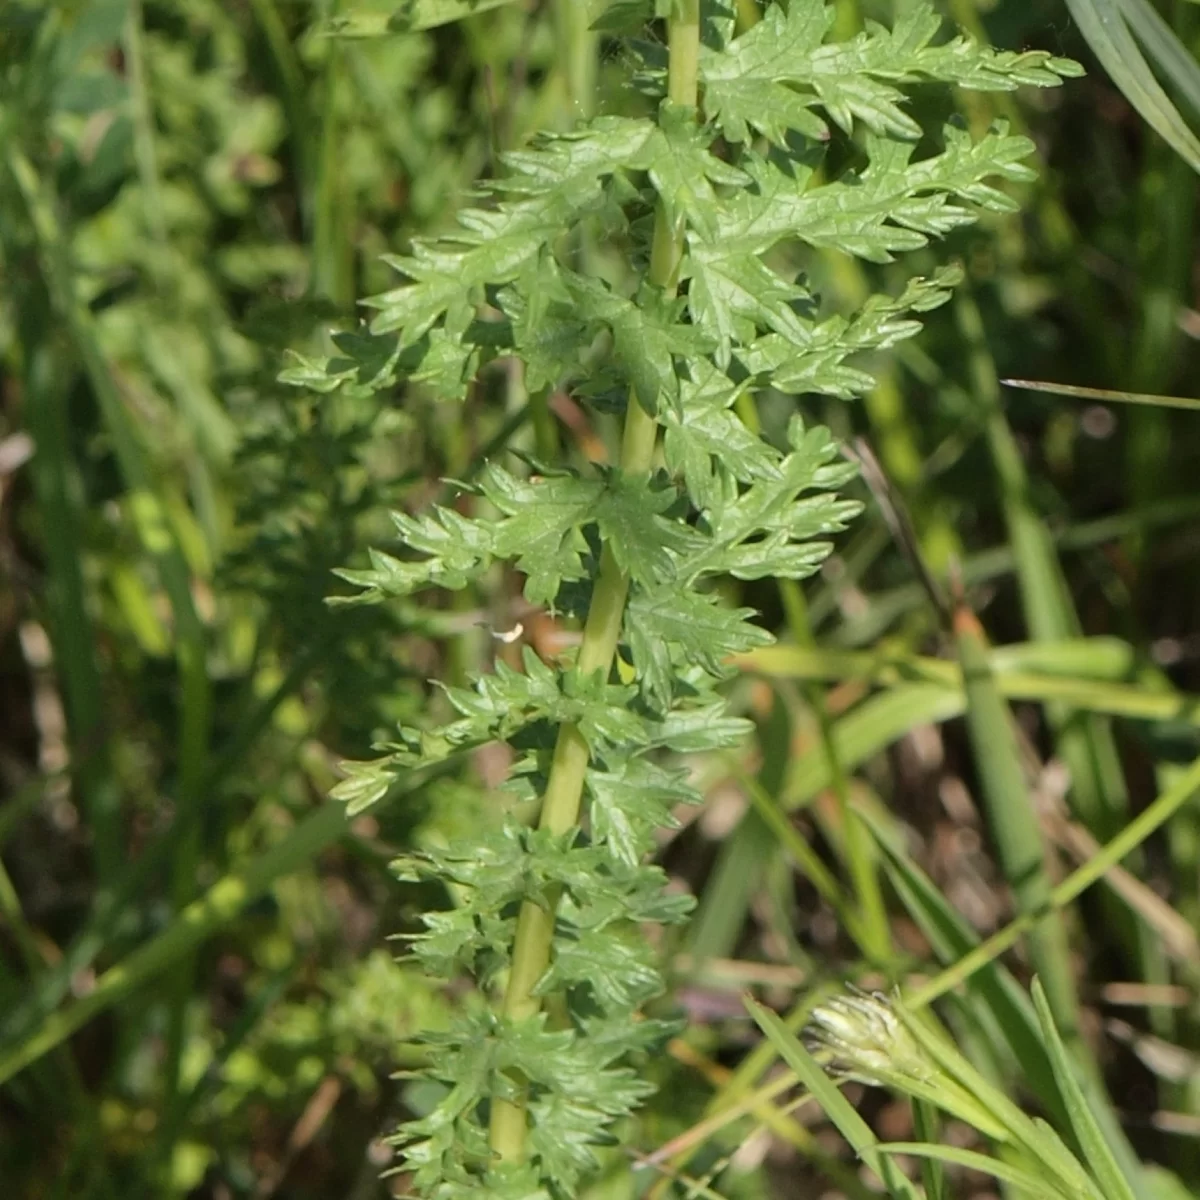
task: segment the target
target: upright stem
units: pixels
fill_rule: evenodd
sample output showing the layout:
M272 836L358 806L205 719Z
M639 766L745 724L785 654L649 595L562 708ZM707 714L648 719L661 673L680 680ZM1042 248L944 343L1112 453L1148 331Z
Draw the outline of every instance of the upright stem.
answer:
M590 119L593 114L597 71L597 35L592 31L591 26L596 5L585 0L558 0L555 9L561 70L564 78L570 122Z
M541 1009L541 999L533 994L534 987L549 965L555 916L553 903L548 908L527 900L519 913L510 975L501 1010L507 1019L518 1021L532 1017ZM580 673L610 672L618 641L629 585L628 577L621 571L608 545L603 551L577 663ZM578 823L589 753L587 743L575 725L560 726L542 806L539 828L563 834ZM669 24L668 99L676 105L696 108L700 35L699 0L676 0ZM650 471L657 440L657 421L632 393L627 407L619 467L629 475L644 475ZM495 1100L492 1109L489 1145L501 1162L520 1162L524 1157L527 1131L526 1104L522 1101ZM674 290L684 247L682 227L672 227L661 204L654 229L649 280L661 289ZM658 397L643 397L653 406Z

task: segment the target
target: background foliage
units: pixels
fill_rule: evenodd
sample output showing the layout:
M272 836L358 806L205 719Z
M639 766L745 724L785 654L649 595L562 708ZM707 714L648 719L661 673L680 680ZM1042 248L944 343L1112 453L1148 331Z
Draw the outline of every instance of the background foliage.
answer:
M325 801L339 758L366 758L376 738L446 704L428 679L457 684L494 659L520 664L520 648L489 636L520 623L535 649L553 649L564 631L523 606L519 580L497 570L455 597L330 610L331 570L388 541L387 508L416 512L445 497L443 478L472 480L507 435L536 451L550 438L594 458L612 432L562 395L540 416L523 408L522 382L498 364L459 409L428 383L391 395L347 388L325 396L277 381L288 351L335 354L358 329L354 300L393 285L378 256L445 225L505 150L622 90L629 68L605 38L589 43L573 3L504 4L447 25L433 0L402 6L403 30L383 39L327 36L378 31L392 10L251 1L84 0L0 6L0 788L0 1175L18 1196L380 1196L405 1184L379 1181L385 1134L432 1099L390 1072L410 1063L413 1032L442 1024L460 998L394 961L387 938L449 900L437 883L396 883L387 864L487 821L505 764L488 755L405 779L388 803L352 823ZM817 1171L848 1195L864 1187L814 1111L743 1099L772 1063L739 999L747 988L782 1012L823 984L930 976L1029 905L989 815L1013 786L1039 802L1054 884L1160 795L1182 797L1155 835L1064 912L1062 966L1082 1001L1077 1038L1096 1062L1098 1105L1124 1125L1135 1153L1200 1190L1197 997L1200 840L1186 765L1197 755L1197 415L1002 389L1008 376L1155 393L1191 393L1200 323L1193 297L1195 178L1109 83L1058 0L951 0L946 15L1001 48L1038 47L1085 61L1091 74L1052 93L966 97L960 117L978 134L1000 114L1039 144L1039 180L1016 190L1024 215L987 218L918 265L959 257L968 279L915 342L864 364L879 381L863 406L806 397L804 417L869 440L933 570L955 564L992 645L989 694L953 669L987 652L979 629L960 627L957 651L875 500L806 595L762 581L729 598L760 610L784 642L742 668L729 694L757 729L744 751L700 764L706 804L661 843L661 862L699 901L691 926L661 949L688 1032L646 1071L660 1087L627 1140L723 1195L802 1195ZM977 976L971 1005L943 1007L965 1052L1015 1097L1053 1108L1053 1093L1003 1031L1040 1028L1008 989L1038 962L1035 942ZM827 254L811 282L843 312L898 276ZM605 1190L687 1190L614 1151ZM880 833L864 863L839 824L837 796L860 806ZM895 1142L911 1136L907 1113L874 1092L862 1111ZM988 753L1005 702L1019 718L1007 781ZM843 31L906 5L838 0ZM1158 9L1188 42L1197 13L1183 2ZM794 406L781 398L760 417L781 430ZM953 1195L986 1185L971 1173L950 1175Z

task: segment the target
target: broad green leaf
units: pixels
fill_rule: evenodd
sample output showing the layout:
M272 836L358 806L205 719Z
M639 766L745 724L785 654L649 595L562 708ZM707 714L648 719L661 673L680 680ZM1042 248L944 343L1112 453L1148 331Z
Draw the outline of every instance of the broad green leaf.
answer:
M956 200L987 210L1006 213L1014 211L1014 201L987 180L1029 181L1034 175L1024 162L1035 148L1028 138L1009 134L1001 122L979 141L952 125L944 128L945 149L939 154L913 161L914 144L871 135L865 139L869 164L864 171L808 188L809 170L748 155L742 166L755 180L755 187L737 193L723 205L712 240L729 252L760 254L781 240L796 237L816 247L839 250L873 262L890 262L896 253L921 248L931 236L941 236L976 219L976 212Z
M672 772L639 758L627 760L612 770L594 770L589 772L586 785L591 799L589 811L592 833L616 858L630 866L634 865L653 847L653 834L656 829L672 827L678 823L671 813L677 805L699 803L700 797L680 772Z
M704 358L712 344L701 329L678 321L686 302L672 299L650 286L644 287L636 300L628 300L601 282L572 273L564 273L564 280L582 318L611 329L616 355L626 371L642 406L652 415L659 413L661 397L674 406L678 406L679 386L675 363L677 357L687 359Z
M748 429L732 407L746 387L734 385L722 371L703 361L688 367L691 378L680 380L681 402L678 408L666 408L659 416L665 430L663 441L664 456L669 470L682 476L694 506L702 512L721 504L725 491L720 479L727 475L745 484L759 478L778 478L780 455L771 445Z
M720 207L713 183L742 188L750 181L744 172L715 156L710 149L711 138L694 124L689 111L667 103L660 109L658 126L646 141L632 165L647 171L664 207L672 229L685 219L693 227L703 232L711 232L716 213Z

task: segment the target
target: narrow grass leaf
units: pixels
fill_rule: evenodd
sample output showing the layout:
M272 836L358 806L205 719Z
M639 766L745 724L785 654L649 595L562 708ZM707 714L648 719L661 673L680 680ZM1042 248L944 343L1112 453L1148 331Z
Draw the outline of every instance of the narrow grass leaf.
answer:
M1078 1080L1075 1066L1063 1043L1053 1018L1050 1005L1040 981L1035 978L1032 989L1033 1000L1059 1089L1065 1100L1072 1128L1100 1185L1106 1200L1136 1200L1135 1194L1117 1161Z
M1157 687L1118 682L1114 677L1128 674L1131 661L1125 648L1083 639L1069 642L1025 643L989 649L987 659L997 689L1003 698L1049 704L1059 703L1087 712L1151 722L1179 722L1200 726L1200 696ZM732 660L743 669L767 676L842 682L860 681L907 694L921 688L943 688L958 694L959 703L947 705L945 719L961 714L965 703L961 665L945 660L906 654L843 651L782 645L751 652ZM928 709L937 707L930 697Z
M880 1144L878 1148L881 1153L898 1155L902 1154L954 1165L987 1174L1039 1200L1054 1200L1065 1195L1061 1190L1049 1188L1044 1174L1031 1168L1019 1167L993 1156L974 1151L924 1142L893 1142Z
M912 1106L914 1132L921 1142L927 1145L935 1145L940 1142L941 1124L939 1115L935 1107L926 1101L913 1098ZM925 1156L922 1163L922 1176L927 1200L947 1200L947 1183L941 1160L933 1156Z
M1120 5L1131 30L1152 61L1176 88L1195 114L1200 114L1200 66L1185 44L1155 8L1146 0L1120 0Z
M985 635L974 614L962 606L955 615L955 638L963 673L967 704L967 727L977 766L983 805L1002 869L1022 913L1047 912L1051 886L1045 864L1045 848L1036 811L1026 786L1011 715L997 689L987 660ZM1065 929L1058 914L1050 914L1029 934L1030 953L1038 972L1048 979L1058 1021L1069 1030L1073 1046L1077 1042L1078 1004L1069 970L1070 953Z
M1127 25L1122 0L1066 0L1069 11L1089 45L1114 82L1147 123L1196 171L1200 173L1200 142L1154 76Z
M1178 409L1200 412L1200 399L1188 397L1169 396L1089 387L1051 382L1011 378L1002 380L1004 386L1021 390L1038 392L1076 399Z
M1056 908L1071 902L1099 880L1108 869L1128 855L1193 799L1200 790L1200 757L1191 763L1160 796L1094 857L1057 885L1051 894L1051 907ZM905 1000L912 1009L924 1007L969 979L972 975L1016 943L1020 936L1040 919L1040 914L1022 914L1007 926L993 934L963 958L912 992Z
M992 962L973 975L967 983L968 993L974 1003L989 1010L1032 1090L1056 1117L1066 1120L1066 1110L1057 1092L1053 1073L1028 996L1004 966ZM898 841L881 824L876 814L863 814L883 853L888 877L905 908L930 943L938 959L946 966L959 961L979 944L979 940L925 873L904 853Z
M936 685L917 684L896 688L865 701L834 724L833 737L841 767L849 772L918 726L937 723L961 715L965 704L961 695ZM807 753L797 757L790 777L782 793L784 807L790 809L802 807L832 784L827 756Z
M877 1153L878 1140L870 1128L796 1036L790 1032L777 1015L747 997L746 1005L754 1019L783 1059L813 1096L832 1122L858 1155L884 1182L893 1196L908 1200L918 1200L918 1192L891 1161Z

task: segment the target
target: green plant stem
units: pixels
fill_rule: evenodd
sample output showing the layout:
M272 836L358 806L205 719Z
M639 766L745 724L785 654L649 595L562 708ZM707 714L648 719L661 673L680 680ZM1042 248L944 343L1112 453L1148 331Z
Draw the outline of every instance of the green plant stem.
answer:
M542 1006L533 989L549 965L556 908L527 901L522 905L514 941L512 966L502 1005L504 1018L516 1022L534 1017ZM607 544L602 551L599 571L577 661L579 674L607 673L612 667L630 583ZM578 728L567 723L560 728L542 806L539 828L561 835L577 825L589 755L588 745ZM668 100L691 109L696 107L700 37L699 0L679 0L669 27ZM629 397L621 447L620 468L631 476L648 473L657 443L657 421L634 395ZM524 1159L527 1132L526 1103L499 1099L494 1100L490 1124L490 1148L502 1162L517 1163ZM649 276L651 284L668 291L674 289L683 250L683 230L672 226L660 204L654 229ZM640 398L653 407L658 397Z
M557 0L555 12L561 67L566 88L568 110L572 121L586 120L593 116L597 68L597 39L591 28L593 5L584 0Z

